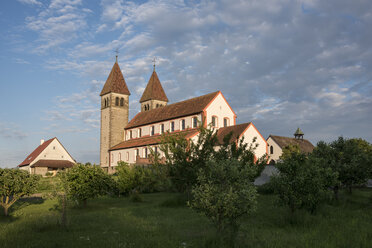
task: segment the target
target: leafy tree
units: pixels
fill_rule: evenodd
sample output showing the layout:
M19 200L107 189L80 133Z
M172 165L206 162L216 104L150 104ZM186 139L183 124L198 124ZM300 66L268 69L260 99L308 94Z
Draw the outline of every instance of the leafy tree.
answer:
M294 150L286 154L288 155L277 164L277 166L279 173L271 178L275 189L275 193L279 196L279 203L286 205L290 208L291 213L295 212L295 209L304 208L314 214L317 208L328 192L328 187L333 184L333 181L336 180L337 176L330 168L323 168L314 160L308 158L307 155L298 152Z
M81 203L86 206L88 200L109 193L112 188L113 184L112 178L103 171L99 166L93 165L93 166L85 164L79 164L66 171L68 172L61 173L61 179L65 189L68 197Z
M168 133L163 134L160 150L164 152L166 160L165 162L169 170L169 174L173 184L179 192L187 193L189 199L192 186L196 184L197 180L197 174L199 170L205 168L208 161L213 157L214 151L214 145L216 144L217 140L215 132L210 128L205 128L202 123L199 128L199 134L196 142L189 142L184 135L171 135Z
M7 216L9 208L19 199L24 196L29 195L35 192L40 176L34 175L30 175L27 171L14 169L4 169L0 168L0 205L3 207L5 216Z
M193 199L190 204L192 208L206 215L215 225L219 234L225 236L226 233L232 242L233 241L240 225L239 221L244 217L255 210L257 203L256 199L257 195L256 189L251 181L246 179L252 178L256 173L254 161L252 160L245 164L234 158L233 159L213 160L207 162L208 170L199 170L197 182L192 191Z
M281 160L283 160L292 156L293 152L294 153L300 154L301 152L300 147L296 144L289 144L289 145L284 148L283 147L282 154L280 157Z

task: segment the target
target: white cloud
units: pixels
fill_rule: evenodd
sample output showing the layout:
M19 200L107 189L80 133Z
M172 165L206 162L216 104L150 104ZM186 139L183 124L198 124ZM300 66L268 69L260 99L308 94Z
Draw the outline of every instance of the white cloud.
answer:
M42 5L42 3L36 0L17 0L20 2L24 4L38 5Z

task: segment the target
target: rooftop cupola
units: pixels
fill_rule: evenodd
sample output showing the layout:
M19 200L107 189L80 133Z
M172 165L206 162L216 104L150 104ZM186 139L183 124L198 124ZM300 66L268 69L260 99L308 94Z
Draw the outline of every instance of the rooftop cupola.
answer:
M303 138L304 134L300 128L297 128L296 132L294 134L295 138L298 139L302 139L303 141Z

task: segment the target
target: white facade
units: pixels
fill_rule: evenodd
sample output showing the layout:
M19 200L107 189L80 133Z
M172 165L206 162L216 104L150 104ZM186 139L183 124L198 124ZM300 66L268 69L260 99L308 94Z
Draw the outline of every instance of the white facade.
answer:
M255 147L254 152L257 159L267 155L267 143L266 141L258 131L255 126L251 123L250 124L243 134L244 138L244 143L246 143L249 145L248 146L252 144ZM256 139L254 144L253 141L254 139ZM254 145L258 144L257 145L257 146Z
M282 150L278 144L271 138L273 137L269 137L267 140L268 147L269 163L273 160L273 161L277 162L282 154Z

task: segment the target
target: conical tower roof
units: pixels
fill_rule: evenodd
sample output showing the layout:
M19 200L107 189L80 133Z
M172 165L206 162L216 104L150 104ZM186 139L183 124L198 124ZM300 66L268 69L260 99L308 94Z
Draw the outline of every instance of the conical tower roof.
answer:
M112 69L101 92L100 95L101 96L111 92L116 93L128 95L130 95L130 93L127 86L124 78L120 68L117 61L116 61L112 68Z
M168 99L164 91L159 79L155 70L154 70L150 78L142 96L140 100L140 103L150 100L158 100L168 102Z
M300 128L297 128L296 132L294 134L295 136L304 135L304 134Z

